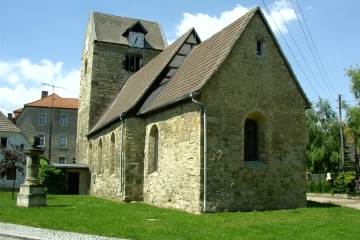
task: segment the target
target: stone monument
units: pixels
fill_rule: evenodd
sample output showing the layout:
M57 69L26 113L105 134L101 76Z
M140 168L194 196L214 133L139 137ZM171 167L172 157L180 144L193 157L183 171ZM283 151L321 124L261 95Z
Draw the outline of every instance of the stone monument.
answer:
M26 207L35 207L46 206L46 196L44 192L44 187L40 183L38 179L39 170L40 162L40 155L44 153L44 151L38 147L41 138L34 136L30 143L32 145L23 152L26 154L27 160L27 165L25 183L20 185L20 191L17 197L17 206Z

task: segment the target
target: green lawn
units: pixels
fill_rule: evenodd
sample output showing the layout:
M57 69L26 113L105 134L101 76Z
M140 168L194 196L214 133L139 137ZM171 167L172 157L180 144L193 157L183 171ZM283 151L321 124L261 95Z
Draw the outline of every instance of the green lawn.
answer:
M140 203L125 204L94 197L81 195L81 196L47 195L47 207L37 208L24 208L16 207L16 199L11 199L11 192L0 192L0 222L13 223L36 227L115 237L134 239L328 239L360 239L360 211L353 209L312 202L308 202L308 208L304 209L244 213L240 212L232 213L223 213L196 215L169 209L163 209Z

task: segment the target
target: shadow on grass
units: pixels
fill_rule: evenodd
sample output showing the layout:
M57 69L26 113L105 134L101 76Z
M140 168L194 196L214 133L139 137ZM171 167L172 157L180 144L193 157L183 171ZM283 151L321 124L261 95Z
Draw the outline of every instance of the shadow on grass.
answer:
M313 201L307 201L307 208L336 208L340 207L340 206L330 203L321 203Z

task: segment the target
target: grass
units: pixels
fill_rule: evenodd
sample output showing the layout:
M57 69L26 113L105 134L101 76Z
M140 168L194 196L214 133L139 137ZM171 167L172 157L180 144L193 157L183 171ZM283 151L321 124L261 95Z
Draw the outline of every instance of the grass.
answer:
M37 208L24 208L16 207L16 199L11 199L11 192L0 192L0 222L12 223L43 228L106 236L133 239L311 239L359 239L360 234L359 221L360 211L358 210L313 202L308 202L308 208L301 209L245 213L241 212L231 213L220 213L200 215L195 215L175 210L159 208L140 203L127 204L84 195L47 195L47 207Z

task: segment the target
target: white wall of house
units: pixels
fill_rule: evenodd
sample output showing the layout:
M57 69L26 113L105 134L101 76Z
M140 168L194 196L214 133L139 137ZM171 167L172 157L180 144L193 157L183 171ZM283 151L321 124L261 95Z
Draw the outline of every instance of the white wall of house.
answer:
M21 132L0 132L0 138L7 138L7 148L11 148L11 144L19 145L23 144L25 149L29 146L29 142ZM17 171L16 176L15 184L15 188L19 188L20 184L24 183L26 175L25 171L23 176L22 173L21 173ZM5 178L1 179L0 180L0 187L1 189L6 188L12 188L13 186L13 180L8 180L6 176ZM3 157L0 153L0 161L2 161Z

